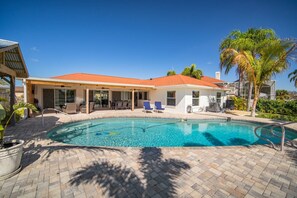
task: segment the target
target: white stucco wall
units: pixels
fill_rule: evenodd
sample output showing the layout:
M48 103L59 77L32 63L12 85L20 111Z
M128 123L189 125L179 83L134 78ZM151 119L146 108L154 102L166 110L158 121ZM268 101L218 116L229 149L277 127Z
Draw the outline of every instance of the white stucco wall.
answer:
M155 101L161 101L162 105L166 106L166 111L171 112L187 113L187 106L190 105L192 106L192 91L199 91L200 93L199 102L199 106L195 107L194 105L193 110L194 112L202 109L205 110L205 107L209 106L209 98L212 97L216 100L216 93L221 91L222 95L221 106L222 107L226 100L226 97L224 91L205 88L201 88L185 86L172 86L170 87L157 87L157 89L149 91L148 95L148 99L153 107ZM75 101L78 107L83 102L84 98L84 90L88 87L80 86L71 86L63 87L55 86L35 85L35 89L34 98L37 98L39 102L39 106L43 108L43 89L76 89L76 96ZM167 91L176 91L176 106L171 106L167 105ZM142 108L144 100L138 100L138 107ZM109 95L109 99L111 99L112 91L124 91L119 89L120 90L110 90Z
M177 87L171 86L173 87L158 87L157 90L150 91L150 101L152 105L153 105L155 101L161 101L163 105L167 106L166 107L166 111L170 111L182 113L187 113L187 106L190 105L192 106L192 91L199 91L200 93L199 102L199 106L194 106L193 109L194 112L203 109L205 112L205 108L210 105L209 104L210 101L209 98L212 97L216 100L216 96L217 92L221 92L222 95L221 100L221 107L223 107L223 103L225 103L226 99L226 97L224 91L220 90L216 90L204 88L188 87L181 87L175 86ZM176 91L176 106L168 106L167 103L167 91Z

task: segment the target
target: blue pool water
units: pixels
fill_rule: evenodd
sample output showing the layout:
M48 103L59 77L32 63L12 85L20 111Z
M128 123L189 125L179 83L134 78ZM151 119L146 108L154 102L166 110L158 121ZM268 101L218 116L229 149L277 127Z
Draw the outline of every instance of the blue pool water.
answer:
M189 120L185 121L176 119L160 119L138 118L107 118L105 119L98 119L65 124L55 128L48 133L48 137L54 140L70 144L86 146L102 146L125 147L166 147L211 146L251 145L268 143L254 136L254 130L259 124L248 122L234 121L228 122L224 120ZM260 130L261 135L267 137L275 143L279 143L281 139L272 137L268 133L269 128ZM286 128L286 138L291 139L297 138L297 133Z

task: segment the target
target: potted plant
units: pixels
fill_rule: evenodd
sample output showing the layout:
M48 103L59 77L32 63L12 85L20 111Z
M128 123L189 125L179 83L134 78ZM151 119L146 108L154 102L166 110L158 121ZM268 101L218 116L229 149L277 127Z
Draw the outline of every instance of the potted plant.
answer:
M19 102L13 106L14 111L12 113L9 117L5 125L3 126L1 122L6 118L6 112L3 106L0 103L0 168L0 179L3 179L8 178L14 175L19 172L21 168L20 164L23 152L23 147L24 141L22 140L12 140L4 141L4 136L5 130L11 119L15 114L17 112L23 111L26 108L31 110L35 112L37 111L36 107L34 105L22 102Z

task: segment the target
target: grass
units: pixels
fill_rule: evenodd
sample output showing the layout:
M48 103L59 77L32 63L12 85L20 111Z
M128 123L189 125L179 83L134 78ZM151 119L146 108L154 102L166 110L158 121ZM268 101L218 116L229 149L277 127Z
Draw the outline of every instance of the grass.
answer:
M280 120L289 121L293 121L297 122L297 116L276 114L266 113L257 113L259 114L255 117L266 118Z

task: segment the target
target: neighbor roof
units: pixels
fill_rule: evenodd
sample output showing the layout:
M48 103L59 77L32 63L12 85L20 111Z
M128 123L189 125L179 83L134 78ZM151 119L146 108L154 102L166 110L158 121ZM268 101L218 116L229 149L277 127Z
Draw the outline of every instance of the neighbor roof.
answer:
M224 82L224 81L209 77L204 76L200 80L179 74L170 76L166 76L157 78L152 78L148 80L139 79L135 78L128 78L112 76L100 75L96 74L76 73L72 73L74 74L69 74L65 75L52 77L53 79L66 80L84 81L99 82L113 83L130 84L145 85L152 86L152 85L157 87L162 86L188 85L201 86L215 88L222 88L215 83L220 83Z
M5 66L15 71L16 73L16 77L25 78L29 77L28 76L28 71L21 52L19 45L17 42L6 40L0 39L0 60L5 63ZM3 52L4 54L4 62L3 59Z

